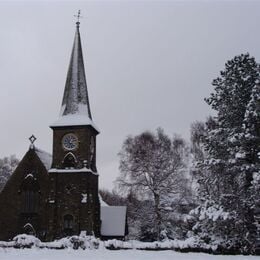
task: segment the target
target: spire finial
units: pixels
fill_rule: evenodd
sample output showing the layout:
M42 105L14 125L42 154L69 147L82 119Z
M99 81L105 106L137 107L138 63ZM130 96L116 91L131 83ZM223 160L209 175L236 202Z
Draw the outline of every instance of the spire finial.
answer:
M80 18L82 18L81 14L80 16L81 12L82 11L78 10L78 14L73 16L77 18L77 23L76 21L77 28L79 28L80 20Z

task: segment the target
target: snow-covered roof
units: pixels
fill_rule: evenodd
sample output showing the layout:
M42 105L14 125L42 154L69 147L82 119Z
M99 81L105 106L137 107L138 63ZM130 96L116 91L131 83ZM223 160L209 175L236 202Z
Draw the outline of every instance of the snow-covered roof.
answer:
M41 161L44 165L47 170L49 170L51 168L52 160L52 155L44 151L37 148L34 148L37 155Z
M69 115L61 116L49 127L55 127L72 126L80 126L89 125L93 127L98 133L100 132L98 128L93 122L87 115L77 114L71 114Z
M123 236L125 235L126 215L126 206L101 206L101 235L104 236Z
M99 197L100 205L103 206L108 206L108 204L104 202L101 195L99 193Z

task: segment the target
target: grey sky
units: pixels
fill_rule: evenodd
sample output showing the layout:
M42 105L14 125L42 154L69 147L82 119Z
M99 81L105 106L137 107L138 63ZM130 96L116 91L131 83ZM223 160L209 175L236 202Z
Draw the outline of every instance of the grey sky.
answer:
M0 113L1 125L0 146L0 157L13 154L21 158L27 150L29 145L28 137L33 133L37 136L36 146L51 153L52 147L52 131L48 126L58 118L75 30L75 20L73 16L80 8L84 18L81 21L81 35L87 80L93 119L101 131L98 140L97 153L101 187L112 188L112 182L118 174L118 153L125 137L130 134L137 134L144 130L155 130L158 126L163 127L168 134L179 133L188 139L190 124L196 120L203 120L212 112L203 100L212 90L211 82L223 67L226 60L238 54L248 52L260 62L260 50L259 21L260 1L40 1L0 1L0 86L1 92Z

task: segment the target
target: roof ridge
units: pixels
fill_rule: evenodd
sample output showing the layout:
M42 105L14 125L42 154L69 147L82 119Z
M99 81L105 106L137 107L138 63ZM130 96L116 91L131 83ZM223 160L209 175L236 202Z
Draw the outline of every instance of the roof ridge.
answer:
M36 151L48 154L48 155L52 156L52 154L48 152L46 152L46 151L39 148L35 146L34 147L35 151Z

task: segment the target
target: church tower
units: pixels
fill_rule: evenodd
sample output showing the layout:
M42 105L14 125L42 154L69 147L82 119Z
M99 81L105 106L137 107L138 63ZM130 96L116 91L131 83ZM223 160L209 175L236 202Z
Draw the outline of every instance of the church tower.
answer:
M126 206L109 206L99 198L98 187L98 174L96 164L96 138L99 132L93 121L90 106L84 66L80 34L78 21L76 25L76 29L60 113L58 119L50 126L53 131L53 154L48 154L34 145L36 138L32 135L29 139L31 143L29 148L0 193L0 206L2 210L0 216L0 240L10 240L19 234L25 234L35 235L43 241L50 241L67 236L84 234L93 235L102 239L110 239L114 238L121 239L126 235Z
M79 26L79 20L76 24L76 29L70 61L67 76L60 114L58 120L51 125L53 132L53 157L52 166L49 172L51 184L48 202L49 206L49 235L53 238L62 237L66 235L78 235L82 230L89 234L94 234L100 237L100 206L98 194L98 175L96 165L96 136L100 133L92 119L87 87L83 58Z

